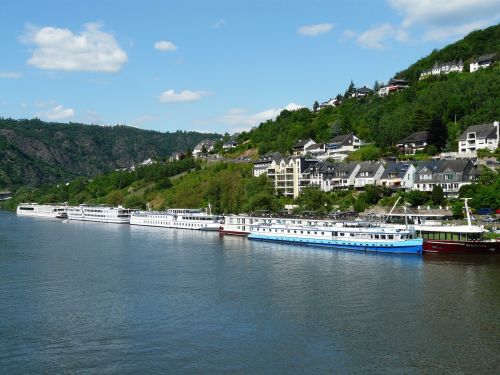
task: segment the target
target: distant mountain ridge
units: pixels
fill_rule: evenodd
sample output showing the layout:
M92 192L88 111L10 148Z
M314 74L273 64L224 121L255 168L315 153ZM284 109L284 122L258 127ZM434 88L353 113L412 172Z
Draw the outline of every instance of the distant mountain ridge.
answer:
M74 123L66 124L45 122L37 119L27 120L0 119L0 188L10 188L22 186L38 186L80 176L93 176L119 168L125 168L149 158L166 158L174 151L191 149L203 139L220 139L220 135L213 133L205 133L180 131L163 133L120 125L114 126L103 126Z

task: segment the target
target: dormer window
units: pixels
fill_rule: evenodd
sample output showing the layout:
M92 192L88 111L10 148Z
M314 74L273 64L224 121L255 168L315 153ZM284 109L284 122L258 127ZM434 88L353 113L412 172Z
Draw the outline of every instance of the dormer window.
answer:
M476 137L476 133L474 132L470 133L467 133L467 138L470 139L475 139Z

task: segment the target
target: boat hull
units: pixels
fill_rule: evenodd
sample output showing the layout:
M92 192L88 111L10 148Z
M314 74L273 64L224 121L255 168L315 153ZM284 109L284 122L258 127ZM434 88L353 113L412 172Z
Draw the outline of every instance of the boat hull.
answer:
M233 231L229 230L225 230L221 227L220 229L219 227L219 234L224 235L228 235L245 237L249 235L250 233L251 232L237 231L238 230Z
M424 253L432 253L455 254L500 254L500 241L454 241L440 240L424 239L423 248Z
M382 253L405 254L422 254L422 239L415 239L403 241L397 241L384 243L372 242L364 242L341 240L332 240L296 237L271 236L252 233L247 237L252 240L266 241L302 245L321 247L326 247L334 249L341 249L357 251Z

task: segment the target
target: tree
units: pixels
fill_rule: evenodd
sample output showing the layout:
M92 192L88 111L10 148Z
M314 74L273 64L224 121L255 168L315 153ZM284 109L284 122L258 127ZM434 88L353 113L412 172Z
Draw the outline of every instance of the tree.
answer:
M381 85L378 81L379 80L376 80L373 86L374 93L375 92L376 92L380 89Z
M344 99L347 99L351 97L351 95L355 93L356 88L352 80L351 79L349 87L347 89L344 94Z
M315 101L313 105L313 111L315 112L319 109L319 105L318 101Z
M429 197L428 193L419 191L420 190L411 190L405 194L405 201L407 201L412 207L419 206L425 204Z
M431 195L431 198L434 204L439 205L441 205L444 201L444 195L442 187L439 185L434 185L433 188Z
M117 206L122 204L124 199L123 194L120 190L113 190L106 195L105 203L108 205L113 206Z
M463 211L464 205L462 201L455 201L452 205L452 212L453 218L458 219L462 219L464 216Z

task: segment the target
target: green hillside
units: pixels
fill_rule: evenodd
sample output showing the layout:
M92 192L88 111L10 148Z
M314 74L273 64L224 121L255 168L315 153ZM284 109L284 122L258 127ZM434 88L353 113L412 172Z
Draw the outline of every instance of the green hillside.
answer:
M464 63L464 71L469 71L469 65L472 60L482 55L493 53L500 53L500 24L481 30L473 31L461 40L455 43L449 45L439 50L435 50L427 56L419 60L406 69L394 75L397 77L406 79L412 82L417 82L421 71L431 68L435 62L442 63L450 61L462 59Z
M288 152L298 139L312 138L317 142L327 142L335 135L352 131L362 139L385 148L390 148L401 139L415 131L429 130L435 137L434 142L438 147L447 150L455 150L457 146L456 140L463 130L473 124L490 123L500 118L500 63L473 73L457 73L432 77L415 83L405 90L383 97L375 95L357 99L353 98L345 100L339 107L328 107L315 112L305 108L295 111L283 111L276 120L270 120L247 132L241 134L239 141L251 140L252 146L258 146L260 154L270 151Z
M106 126L88 125L73 123L67 124L43 122L37 119L25 120L0 119L0 189L15 188L19 186L39 186L43 184L64 180L80 176L93 176L119 168L125 168L150 158L164 158L174 151L192 149L200 140L221 138L219 135L179 131L172 133L165 133L143 130L126 126Z
M240 134L240 142L251 140L245 147L258 147L260 154L272 151L289 152L294 143L299 139L313 138L317 142L327 142L335 135L349 132L353 132L365 141L373 143L385 149L387 153L394 153L393 147L399 140L416 131L429 130L437 149L454 151L457 146L456 139L469 125L493 122L500 119L500 63L473 73L468 73L468 63L474 58L485 53L500 52L500 24L483 30L474 31L461 40L440 50L436 50L395 76L410 80L410 88L382 98L375 94L365 98L344 98L340 107L328 107L315 112L306 108L296 111L283 111L276 120L270 120L247 132ZM467 72L429 77L421 81L417 80L421 70L431 68L435 61L443 62L463 58L467 68Z

